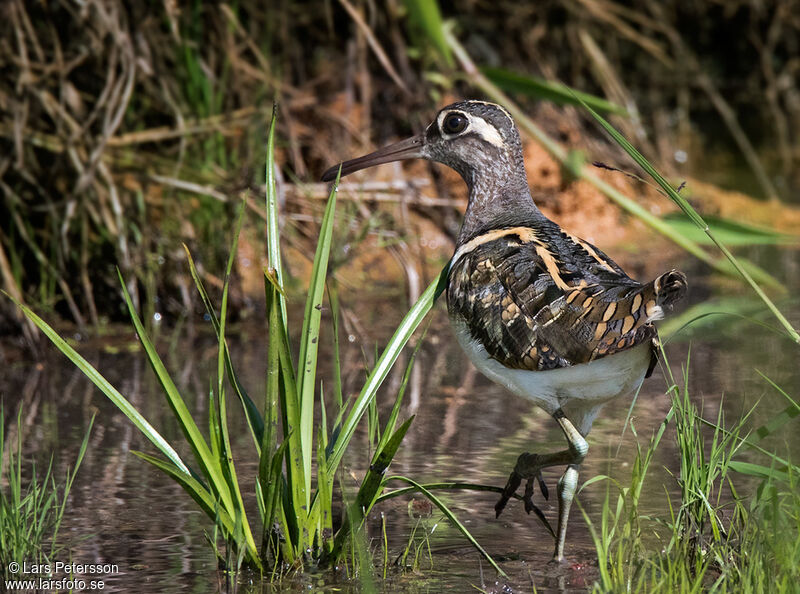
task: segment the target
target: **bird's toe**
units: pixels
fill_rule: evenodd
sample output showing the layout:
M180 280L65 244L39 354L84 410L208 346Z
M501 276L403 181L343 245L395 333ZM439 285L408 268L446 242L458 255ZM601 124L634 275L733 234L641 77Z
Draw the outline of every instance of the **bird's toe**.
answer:
M510 499L515 493L521 483L522 478L515 470L511 473L499 499L495 506L496 518L499 517Z
M535 512L539 517L543 517L542 513L532 500L535 482L539 483L540 489L545 500L549 500L549 491L545 483L541 471L539 454L531 454L526 452L519 456L514 469L510 475L499 500L495 505L496 517L499 517L510 499L514 495L521 484L523 478L527 480L524 495L522 499L527 513Z
M536 477L540 486L540 490L545 500L549 500L549 490L540 471Z

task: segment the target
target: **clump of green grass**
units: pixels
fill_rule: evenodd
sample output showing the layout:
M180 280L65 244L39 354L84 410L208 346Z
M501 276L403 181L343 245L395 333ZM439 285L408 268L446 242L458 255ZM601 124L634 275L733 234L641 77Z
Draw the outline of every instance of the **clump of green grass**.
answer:
M609 486L598 524L584 512L598 555L600 576L594 587L595 592L691 592L709 589L722 592L751 592L784 591L800 577L800 497L797 493L798 468L757 445L757 441L773 432L784 423L785 411L780 412L764 426L743 438L744 428L752 410L727 429L721 412L713 422L703 420L691 400L686 372L681 385L676 384L670 373L672 407L645 449L639 446L631 474L630 485L625 487L607 476L595 477L583 486L605 479ZM677 506L668 498L668 517L650 517L640 515L639 498L656 450L670 424L674 426L681 467L675 478L680 495ZM757 450L768 459L770 466L740 460L744 449ZM746 495L741 485L751 487Z
M791 583L796 590L800 536L799 530L773 530L778 525L797 527L800 516L800 501L791 490L800 469L757 443L796 416L800 406L771 380L764 378L790 402L750 436L742 437L749 412L726 430L721 408L714 423L701 418L688 393L688 362L681 387L677 384L666 364L673 407L645 452L639 449L629 488L620 488L615 511L606 504L598 528L587 517L598 554L601 576L594 589L605 592L626 591L667 592L704 590L746 592L781 591ZM776 286L761 270L734 256L719 238L726 234L726 240L742 236L742 229L710 225L612 125L584 103L587 110L681 210L686 218L723 254L728 269L741 276L782 327L773 331L799 344L800 335L759 285L757 280ZM637 499L654 453L668 423L674 420L681 467L676 479L680 492L680 506L670 509L669 519L659 519L668 530L658 536L663 546L657 551L648 550L643 541ZM737 460L743 449L753 450L766 457L770 466ZM753 496L741 495L735 484L761 481ZM696 315L687 325L709 314Z
M419 572L424 563L427 568L432 569L434 565L431 544L431 539L434 531L443 516L439 516L437 519L417 518L411 531L404 549L400 553L395 560L395 564L401 567L415 572ZM386 574L387 568L386 563L384 563L384 575Z
M256 405L239 379L226 342L227 299L233 262L244 213L243 203L228 259L219 310L213 305L187 249L190 271L218 338L217 374L211 388L207 438L194 420L146 330L120 275L120 281L133 325L194 460L184 460L167 440L95 369L29 308L17 304L57 347L80 368L159 450L163 457L140 452L136 454L177 481L213 522L215 551L226 568L236 571L243 565L274 576L288 568L301 569L310 565L323 565L352 553L354 569L366 568L363 523L390 480L401 480L430 499L502 574L500 570L443 503L424 487L407 478L384 476L414 417L400 421L400 406L413 362L412 356L388 420L380 427L374 405L377 392L402 350L443 289L446 269L423 293L401 323L376 362L359 394L345 402L340 383L336 291L328 292L333 316L334 382L327 390L316 380L322 311L333 232L337 181L332 190L322 220L296 352L292 347L280 247L278 203L273 179L275 114L268 138L266 172L267 252L269 264L264 272L269 345L266 389L262 408ZM341 525L334 526L334 486L344 455L361 419L372 408L369 434L375 441L371 463L354 497L345 507ZM257 505L256 516L244 505L240 484L247 484L238 476L229 433L228 408L231 390L242 408L259 462L257 476L253 478Z
M26 488L23 473L22 410L18 414L16 448L11 442L6 450L6 419L4 410L0 405L0 576L3 580L17 577L10 569L12 563L47 564L53 559L60 549L57 538L72 485L86 451L93 421L90 422L73 468L67 471L63 487L58 484L54 475L51 460L43 477L39 476L34 464Z

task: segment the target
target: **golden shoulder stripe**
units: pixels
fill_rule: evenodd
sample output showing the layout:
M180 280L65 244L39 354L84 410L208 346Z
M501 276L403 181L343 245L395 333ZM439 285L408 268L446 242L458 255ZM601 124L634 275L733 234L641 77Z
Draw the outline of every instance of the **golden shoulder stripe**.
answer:
M455 253L451 261L451 268L463 256L484 244L511 235L516 235L524 242L530 242L535 241L536 237L534 230L528 227L513 227L515 228L499 229L490 231L476 237L462 245Z
M594 259L603 267L608 270L616 273L615 269L604 259L600 257L592 246L588 243L573 235L566 233L567 236L576 244L580 246Z

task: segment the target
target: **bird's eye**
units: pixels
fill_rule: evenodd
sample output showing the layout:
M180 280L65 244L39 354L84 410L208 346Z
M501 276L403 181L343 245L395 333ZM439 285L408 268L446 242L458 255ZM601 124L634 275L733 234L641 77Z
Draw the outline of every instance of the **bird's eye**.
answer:
M459 113L449 113L443 121L442 126L443 131L447 134L457 134L463 132L467 126L467 118L463 115Z

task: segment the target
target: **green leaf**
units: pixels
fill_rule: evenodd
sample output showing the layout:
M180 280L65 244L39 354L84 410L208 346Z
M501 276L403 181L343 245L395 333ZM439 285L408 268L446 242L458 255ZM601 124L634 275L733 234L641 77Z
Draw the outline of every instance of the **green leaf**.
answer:
M303 460L306 506L310 507L312 452L313 454L315 385L322 305L329 258L331 247L337 188L341 172L339 172L333 184L321 224L312 270L305 308L298 361L298 374L297 389L300 411L300 444Z
M367 473L359 488L356 498L346 509L346 517L335 537L332 554L334 558L338 558L347 539L355 529L360 527L364 519L369 513L384 487L384 473L390 464L414 418L413 415L386 439L386 443L375 455Z
M281 318L278 291L273 287L268 301L270 308L269 342L270 346L270 365L274 364L273 357L277 354L278 368L276 377L271 374L276 372L271 368L268 377L268 404L272 406L270 399L275 397L273 382L277 381L277 395L280 399L281 423L287 446L284 450L287 473L287 500L283 509L287 524L291 529L286 535L287 540L292 543L292 547L301 547L298 541L300 537L296 520L306 515L303 509L305 502L304 491L305 483L299 433L300 415L298 405L297 390L288 342L287 331Z
M652 177L668 196L695 225L704 232L751 287L779 321L793 340L800 344L800 335L756 282L754 275L758 276L763 282L768 280L772 277L753 264L746 268L727 248L717 237L706 222L684 197L683 198L632 144L608 122L588 105L581 101L585 107L595 119L607 132L631 157L640 167Z
M245 415L252 435L258 449L262 440L264 428L264 421L258 409L239 380L233 364L227 344L227 341L223 341L225 365L229 379L245 411ZM218 339L220 335L220 324L215 310L202 281L199 276L197 269L188 247L184 243L183 247L186 253L191 275L209 316Z
M110 400L142 433L149 440L184 474L190 475L191 471L178 454L172 447L113 385L108 382L98 371L65 341L60 337L56 331L30 309L3 291L22 311L81 372Z
M335 284L330 284L327 291L331 312L332 328L334 385L336 401L338 411L341 411L343 407L343 398L341 368L340 346L339 335L339 311L338 292Z
M279 509L281 513L281 522L286 528L285 538L290 545L282 550L289 551L305 550L305 543L302 539L304 531L297 521L307 515L307 482L305 478L300 434L301 412L295 372L288 333L288 320L280 246L279 217L279 206L274 175L275 169L274 152L277 106L274 104L267 145L266 178L267 250L268 266L265 272L265 280L272 288L267 290L271 368L268 372L268 404L274 401L276 386L282 410L283 433L288 444L284 451L287 472L284 504ZM280 370L275 370L273 357L276 353ZM277 373L277 384L275 383L273 373Z
M410 358L405 370L392 410L377 444L375 457L372 461L374 465L378 460L378 458L387 446L389 441L394 438L396 422L398 417L403 399L411 374L416 357L423 343L423 340L419 340Z
M282 479L283 458L290 440L285 439L276 450L263 474L259 472L258 488L262 498L264 512L262 516L262 546L266 545L266 548L262 548L262 555L266 555L271 551L275 551L278 545L277 536L273 532L273 526L278 516L283 516L283 510L279 509L282 499L285 483Z
M453 60L449 45L448 45L443 31L444 25L437 0L405 0L404 3L407 9L412 26L416 27L423 32L430 44L436 49L438 53L444 60L448 67L453 67Z
M401 476L392 476L387 480L398 480L406 483L410 485L436 505L448 519L455 528L459 530L476 549L492 566L498 573L502 577L508 577L505 573L475 539L467 529L456 517L450 509L436 496L422 485L409 478Z
M800 236L785 234L770 229L707 214L704 219L719 241L731 246L760 245L797 245L800 241ZM714 243L704 231L684 213L671 213L661 218L674 229L683 235L700 244L713 245Z
M730 461L728 464L729 469L744 475L752 476L760 478L767 478L783 482L789 482L789 474L788 472L757 464L737 461Z
M275 280L280 288L279 307L284 327L288 327L288 320L285 297L283 290L284 282L280 246L279 215L278 200L275 179L274 145L277 114L277 104L274 104L268 136L265 180L266 186L267 243L268 270L273 271Z
M352 409L343 423L341 430L332 444L331 453L328 459L328 470L329 476L335 474L337 468L361 418L371 402L375 397L379 388L408 340L433 306L436 298L445 290L449 268L449 264L441 272L438 278L431 283L403 319L381 355L358 396L354 402Z
M255 552L257 551L239 486L228 430L226 397L224 389L224 381L228 349L225 334L227 315L227 301L232 270L238 247L238 240L243 223L246 203L243 199L241 203L238 219L231 244L223 286L218 335L218 341L217 388L219 412L218 416L219 428L218 432L221 457L219 463L231 493L235 499L235 510L237 522L241 522L241 529L244 535L248 548ZM257 448L260 447L260 442L252 431Z
M277 442L277 421L279 413L279 402L284 398L281 394L282 387L281 378L281 348L283 344L283 331L278 327L281 323L279 310L275 300L277 289L265 279L265 293L267 297L268 343L267 370L266 387L264 407L264 428L259 449L259 479L263 484L268 480L270 461ZM288 439L283 442L288 445Z
M209 439L212 455L215 459L220 460L222 456L221 452L223 448L222 442L222 438L220 434L220 425L218 417L218 405L217 405L214 391L211 387L209 390L209 411L208 415L209 435Z
M135 309L121 274L118 269L118 274L127 306L134 326L150 363L161 385L167 401L184 435L194 454L196 461L228 510L233 510L232 500L225 481L221 474L221 470L218 461L213 455L164 365L145 329Z
M668 337L665 342L680 341L688 340L702 333L705 339L726 333L735 333L741 331L741 327L735 323L740 321L754 324L785 337L785 333L759 320L768 312L764 304L754 296L726 297L711 299L694 305L677 315L671 316L666 320L659 323L659 333ZM732 322L731 317L736 318Z
M323 424L318 433L317 456L317 492L314 499L313 506L315 513L319 518L319 524L318 528L323 546L322 557L329 555L333 547L333 542L330 537L333 533L333 512L332 505L333 501L332 478L327 476L327 466L325 440L325 428Z
M151 464L175 480L190 496L200 507L212 521L216 523L224 531L226 539L235 539L236 524L229 514L219 503L203 484L198 481L193 477L182 472L172 464L149 455L138 451L132 451L132 453ZM249 562L261 568L261 562L254 548L242 546Z
M624 107L602 98L566 87L560 83L553 83L541 78L530 75L525 75L502 68L496 67L481 67L480 71L493 83L505 92L522 94L526 96L550 101L560 105L582 105L581 101L598 111L612 113L626 117L630 115Z
M196 461L205 475L216 497L220 499L221 506L232 516L238 513L243 513L243 506L234 503L236 488L232 492L230 479L221 465L221 461L215 457L199 430L175 385L162 362L152 342L148 336L136 312L120 272L117 271L130 316L149 361L161 385L167 400L195 456ZM257 549L248 526L244 533L247 539L248 556L258 559ZM236 498L241 505L241 496Z

